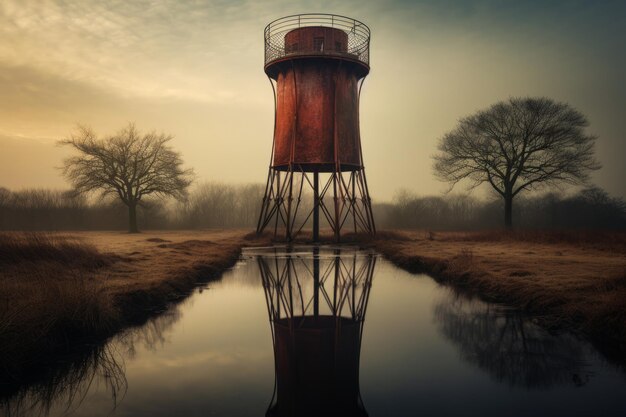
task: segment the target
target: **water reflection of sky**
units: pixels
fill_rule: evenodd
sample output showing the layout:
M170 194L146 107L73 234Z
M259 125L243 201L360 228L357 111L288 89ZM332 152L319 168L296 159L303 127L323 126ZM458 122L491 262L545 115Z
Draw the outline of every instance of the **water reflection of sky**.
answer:
M626 377L597 356L591 347L567 335L553 336L508 310L457 296L428 277L411 275L380 259L376 265L364 328L360 365L360 388L365 407L370 416L442 415L529 415L554 415L626 415L623 396L626 391ZM102 378L95 378L82 402L70 405L74 416L260 416L265 413L274 388L274 360L268 315L257 262L242 262L217 282L142 327L115 339L107 348L125 370L127 389L114 411L110 388ZM50 415L65 415L67 401L58 400ZM24 399L22 410L35 400L37 396Z

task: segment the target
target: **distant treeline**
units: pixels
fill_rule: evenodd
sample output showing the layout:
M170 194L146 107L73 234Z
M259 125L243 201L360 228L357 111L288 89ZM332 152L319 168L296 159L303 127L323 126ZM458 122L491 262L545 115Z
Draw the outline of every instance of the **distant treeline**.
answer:
M94 200L66 191L35 189L11 191L0 187L0 230L126 230L128 210L119 200ZM261 184L231 185L212 183L203 183L193 188L186 202L150 200L142 202L138 212L139 229L255 228L265 187ZM375 203L373 207L378 229L399 228L438 230L463 230L496 229L501 227L503 208L501 199L486 201L469 196L454 195L422 197L401 191L391 203ZM612 197L596 186L568 196L553 193L529 198L517 198L514 210L514 224L519 228L542 229L609 229L626 230L626 204L623 199ZM303 211L311 204L305 204Z
M116 201L106 201L88 202L86 198L68 191L63 191L43 189L29 189L12 192L0 187L0 230L75 230L120 229L127 226L127 208Z
M403 191L394 200L392 204L382 204L374 207L380 225L387 228L401 228L439 230L463 230L496 229L502 227L504 201L499 197L489 201L480 200L470 196L459 195L424 197L415 196ZM533 229L605 229L622 230L626 229L626 203L623 199L612 197L598 187L591 187L569 196L553 193L530 197L517 196L513 212L513 223L516 228Z
M28 189L13 192L0 187L0 230L123 230L128 228L128 210L122 202L115 198L97 199L89 199L84 196L68 191L41 189ZM142 201L138 209L138 221L140 229L185 229L251 227L256 224L258 214L264 191L264 186L256 184L238 186L212 183L205 183L193 188L186 202L153 200Z

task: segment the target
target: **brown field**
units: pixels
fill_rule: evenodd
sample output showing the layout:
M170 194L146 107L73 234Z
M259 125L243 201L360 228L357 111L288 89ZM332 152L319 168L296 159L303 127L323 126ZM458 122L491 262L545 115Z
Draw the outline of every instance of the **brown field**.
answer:
M74 232L66 234L0 234L0 374L6 382L24 382L32 371L72 346L103 340L125 327L140 324L175 301L185 297L197 284L217 277L237 260L242 247L271 244L269 237L256 238L246 230L211 231L165 231L128 234L117 232ZM468 233L382 232L374 241L357 236L345 239L375 248L397 265L414 272L426 272L441 282L491 301L505 303L522 309L536 316L538 321L547 327L572 330L597 342L608 356L623 361L626 343L626 233L592 233L484 232Z
M394 232L381 234L373 243L377 250L397 265L413 272L424 272L433 276L436 280L487 300L518 307L535 316L542 325L554 329L567 329L591 339L611 358L624 362L626 358L626 234L607 232L464 232Z

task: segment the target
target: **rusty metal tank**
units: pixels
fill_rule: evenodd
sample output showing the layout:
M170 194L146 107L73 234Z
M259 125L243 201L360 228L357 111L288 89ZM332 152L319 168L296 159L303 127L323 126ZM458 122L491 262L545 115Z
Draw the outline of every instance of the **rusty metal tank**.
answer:
M351 19L342 23L337 16L332 25L338 27L318 26L301 18L298 25L314 25L294 28L282 33L282 44L274 54L266 57L265 73L276 82L276 108L272 168L288 171L290 164L308 172L354 171L362 167L359 125L359 95L360 81L369 73L369 31L367 27ZM270 25L270 30L278 30Z
M363 162L359 123L359 102L362 83L369 71L369 54L370 30L366 25L352 18L327 14L303 14L280 18L267 25L264 32L265 52L264 69L273 88L275 109L275 123L267 182L257 226L257 233L262 233L267 228L273 228L275 237L284 230L285 237L290 240L311 226L313 241L319 241L320 219L330 229L339 243L342 228L350 228L353 233L362 232L375 235L375 225ZM303 203L308 189L313 192L311 204Z

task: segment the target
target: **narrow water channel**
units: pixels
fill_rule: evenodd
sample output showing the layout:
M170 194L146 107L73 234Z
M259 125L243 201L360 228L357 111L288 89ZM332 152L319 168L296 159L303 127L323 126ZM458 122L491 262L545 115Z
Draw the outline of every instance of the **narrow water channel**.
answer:
M13 397L0 408L0 415L99 416L254 416L320 415L367 416L626 416L626 373L609 363L587 343L567 334L551 334L514 310L468 298L436 283L431 277L404 272L372 252L348 248L302 246L289 249L282 247L244 250L241 261L218 281L208 285L139 328L123 333L85 357L61 365L57 376Z

